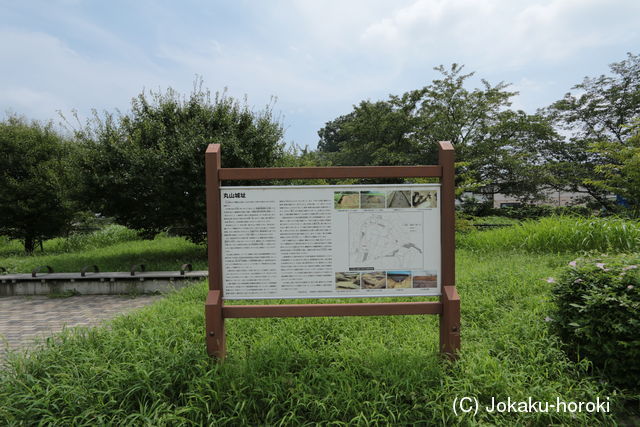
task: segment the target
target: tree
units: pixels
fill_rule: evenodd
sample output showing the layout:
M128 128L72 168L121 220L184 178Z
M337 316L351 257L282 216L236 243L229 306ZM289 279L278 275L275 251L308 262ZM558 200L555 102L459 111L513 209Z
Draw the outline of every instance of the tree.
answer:
M529 115L522 111L507 110L498 113L495 122L486 128L486 133L480 143L470 144L467 148L467 169L475 178L476 185L482 191L491 195L498 193L513 196L525 203L544 200L543 190L553 184L547 161L549 151L558 137L550 123L540 115Z
M327 154L328 158L336 165L391 165L414 164L419 163L415 141L411 136L412 129L415 127L414 118L407 109L387 101L363 101L355 107L353 112L327 123L318 133L321 139L318 145L318 150Z
M465 86L474 73L463 73L463 67L454 63L448 70L441 66L436 68L443 76L423 88L408 92L400 96L391 95L388 100L375 102L362 101L351 113L329 122L319 131L320 141L317 148L336 164L375 165L431 164L437 162L437 142L444 140L450 140L456 148L458 187L468 190L482 190L489 193L501 192L518 196L526 200L538 198L546 175L541 172L543 163L539 152L558 137L544 117L509 110L510 100L516 93L507 90L508 85L504 83L493 85L482 79L482 88L468 90Z
M628 53L627 59L610 65L611 75L602 75L595 78L585 77L582 83L575 85L572 89L577 93L569 93L546 109L547 116L569 135L564 144L558 145L554 155L555 160L554 173L560 185L571 187L575 191L584 191L604 207L611 206L606 197L606 190L604 186L594 184L599 178L599 171L601 166L611 163L607 157L608 150L592 150L593 144L606 141L621 150L628 146L628 141L632 134L632 125L640 116L640 56Z
M35 121L29 123L26 119L15 116L11 116L0 123L0 234L22 240L26 253L32 253L37 242L64 234L70 226L74 212L73 204L69 197L69 181L70 173L68 161L70 147L53 129L51 123L41 124Z
M283 155L283 127L273 116L271 105L256 113L224 93L211 97L210 92L202 89L202 82L197 80L192 93L184 98L170 88L164 93L142 93L132 100L131 113L116 117L108 113L102 118L95 114L93 119L84 130L76 132L85 149L77 163L85 185L80 189L81 197L102 214L114 217L119 223L142 231L148 236L169 229L196 242L204 240L206 228L205 204L204 153L208 144L221 143L223 167L260 167L273 166Z
M635 134L627 139L623 147L617 142L600 142L592 144L590 151L596 153L599 157L608 159L607 163L596 165L595 171L601 179L588 179L587 183L603 190L611 192L624 198L635 217L640 217L640 122L633 127Z

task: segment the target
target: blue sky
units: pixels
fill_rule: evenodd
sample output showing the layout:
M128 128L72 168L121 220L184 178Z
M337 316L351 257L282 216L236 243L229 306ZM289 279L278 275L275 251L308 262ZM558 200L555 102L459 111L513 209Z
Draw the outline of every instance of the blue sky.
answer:
M79 1L0 1L0 113L14 112L35 119L58 121L57 110L68 115L75 108L81 117L87 117L92 109L127 112L131 99L144 88L156 90L171 87L186 95L191 91L196 74L204 79L204 85L214 92L227 88L230 95L241 98L246 94L249 104L259 110L276 96L275 112L279 112L286 129L285 141L316 147L318 131L324 123L350 111L353 105L364 99L376 100L425 86L438 76L433 67L442 64L460 63L477 75L471 86L479 86L480 77L495 83L506 81L520 93L512 106L532 113L558 99L584 77L608 73L608 64L625 59L626 52L640 53L640 0L555 0L539 1L483 0L299 1L285 0L263 1Z

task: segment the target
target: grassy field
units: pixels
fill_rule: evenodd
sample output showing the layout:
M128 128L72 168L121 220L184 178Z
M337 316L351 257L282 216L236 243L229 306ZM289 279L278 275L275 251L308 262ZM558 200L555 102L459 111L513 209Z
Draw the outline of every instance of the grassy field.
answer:
M530 220L505 228L495 229L483 232L473 233L457 236L458 247L479 251L515 251L535 253L573 253L594 251L607 252L635 252L640 251L640 222L616 218L584 218L567 216L565 217L548 217L537 220Z
M557 340L548 330L550 283L545 279L556 276L574 256L571 252L562 255L463 249L457 253L458 287L462 300L462 352L456 364L439 358L437 316L417 316L281 319L235 319L226 321L228 358L221 366L205 356L203 303L206 293L206 283L196 284L135 313L115 319L107 328L69 331L43 344L42 348L27 355L14 355L0 373L0 424L27 423L90 425L100 424L199 425L205 424L236 425L249 424L300 425L320 423L347 424L397 424L610 425L630 420L628 412L640 399L636 392L617 390L607 384L606 379L591 377L587 361L573 362L564 355ZM591 401L610 398L612 414L562 413L490 413L483 409L493 399L556 401ZM455 398L476 397L482 407L478 412L456 416L452 408ZM179 258L199 248L186 245L173 254ZM146 244L170 247L162 238ZM165 253L166 248L149 254Z
M181 237L168 237L160 235L153 240L141 240L136 233L121 226L111 226L103 230L87 235L78 235L68 239L57 238L44 242L44 253L37 249L32 256L25 256L18 241L0 241L0 265L12 273L30 273L33 268L44 265L49 265L57 272L78 272L86 265L98 265L101 271L128 271L133 264L145 264L148 271L157 270L165 270L178 271L183 263L191 263L194 270L207 269L206 250L204 246L194 244Z

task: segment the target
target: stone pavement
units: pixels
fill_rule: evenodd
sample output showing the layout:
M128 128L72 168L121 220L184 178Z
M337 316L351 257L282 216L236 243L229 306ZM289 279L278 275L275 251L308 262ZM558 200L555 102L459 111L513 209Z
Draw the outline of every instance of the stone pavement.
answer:
M163 297L159 295L124 296L118 295L96 295L92 296L77 296L53 299L45 296L13 297L6 297L0 298L0 364L8 344L10 349L20 349L34 344L37 338L44 338L61 331L63 327L84 326L94 326L125 312L148 305Z

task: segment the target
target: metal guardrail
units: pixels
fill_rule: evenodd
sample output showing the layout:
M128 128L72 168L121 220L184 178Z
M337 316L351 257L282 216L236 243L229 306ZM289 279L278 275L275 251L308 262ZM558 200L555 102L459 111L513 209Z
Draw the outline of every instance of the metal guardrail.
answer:
M129 272L100 272L98 265L87 265L82 268L80 272L71 272L55 273L51 266L45 265L34 268L31 273L17 273L12 274L4 267L0 267L0 284L23 282L32 282L36 281L43 282L59 282L94 281L106 282L122 281L169 280L199 279L208 277L208 270L193 271L191 263L182 264L179 271L146 271L146 266L143 264L136 264L132 266Z
M184 264L183 264L180 269L180 273L183 277L185 275L185 271L187 271L191 272L192 270L192 264L188 263Z
M84 266L81 271L81 277L85 277L88 269L91 268L93 269L94 273L99 273L99 267L96 265L86 265L88 266Z
M496 228L511 227L515 225L513 224L474 224L472 225L478 229L491 228Z
M37 273L46 268L49 275L50 274L54 272L53 268L47 265L43 265L33 269L31 274L34 279L37 275Z
M141 272L145 272L146 268L145 264L135 264L131 266L130 270L130 274L131 276L135 276L135 273L137 269L140 269Z

